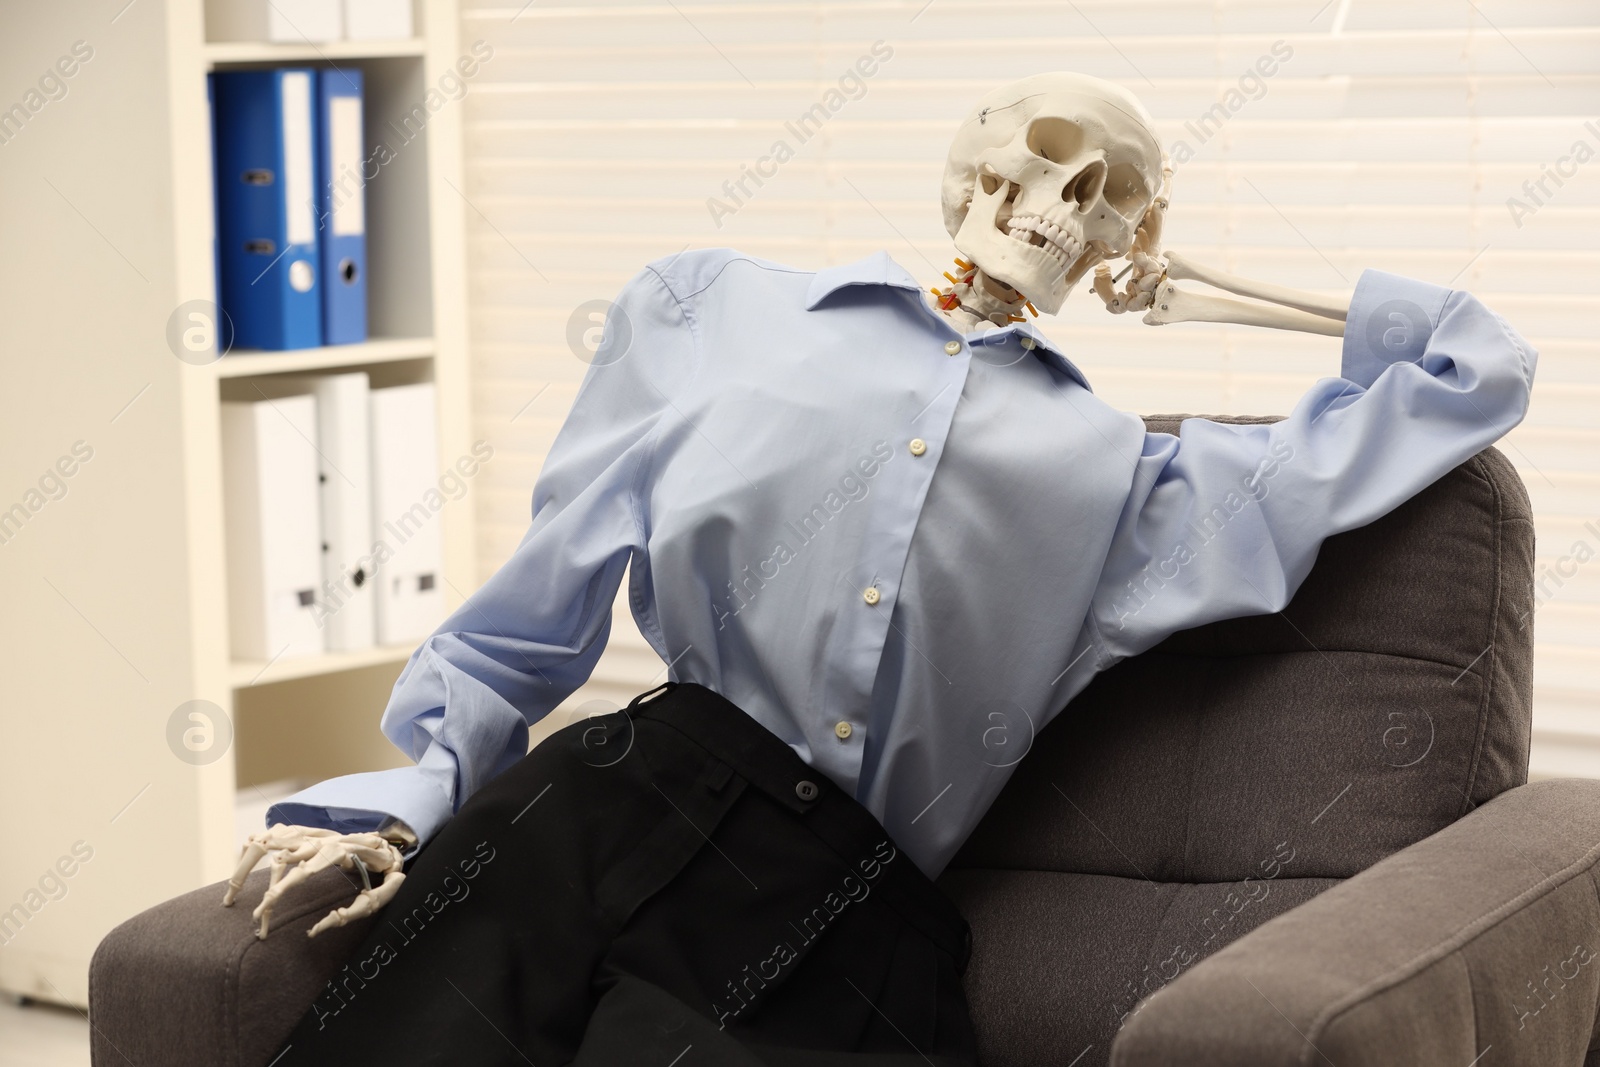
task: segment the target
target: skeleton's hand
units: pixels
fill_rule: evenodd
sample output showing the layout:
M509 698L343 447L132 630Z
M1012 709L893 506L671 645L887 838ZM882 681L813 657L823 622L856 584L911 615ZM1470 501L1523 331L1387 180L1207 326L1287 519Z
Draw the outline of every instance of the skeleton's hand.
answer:
M1349 297L1324 297L1268 283L1255 282L1198 264L1175 252L1163 252L1161 242L1166 212L1169 206L1172 175L1171 162L1164 160L1162 186L1141 222L1127 257L1131 276L1119 292L1108 264L1097 264L1092 288L1112 313L1146 311L1142 321L1149 326L1194 321L1242 324L1338 336L1343 333ZM1250 297L1265 303L1252 303L1187 291L1172 283L1181 279L1193 280L1239 295Z
M248 839L233 877L229 881L223 904L230 907L249 873L263 856L271 856L271 870L268 888L252 916L260 921L258 938L266 938L273 909L283 895L321 870L336 865L347 871L358 871L362 890L350 905L333 910L308 931L308 937L374 913L393 898L403 881L401 852L397 844L414 843L415 837L401 825L384 834L368 833L346 835L323 829L278 824ZM368 874L382 874L382 881L374 887Z
M1109 265L1097 264L1092 287L1113 314L1149 309L1153 305L1155 288L1166 278L1168 264L1161 245L1165 214L1169 206L1173 170L1170 161L1164 161L1162 186L1140 223L1128 255L1130 275L1122 291L1117 291Z

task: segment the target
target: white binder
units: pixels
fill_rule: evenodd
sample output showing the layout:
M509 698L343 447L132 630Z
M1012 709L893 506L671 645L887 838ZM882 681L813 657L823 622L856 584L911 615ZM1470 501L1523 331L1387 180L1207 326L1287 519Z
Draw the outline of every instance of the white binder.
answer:
M252 402L221 403L225 521L231 654L235 659L267 661L322 652L326 646L315 616L316 594L321 578L316 441L316 402L314 396L304 395Z
M411 0L344 0L345 35L348 40L392 40L411 38L414 32Z
M445 500L438 488L438 460L435 421L435 390L432 382L371 390L373 511L372 528L375 540L390 549L391 556L377 565L375 590L378 643L385 645L413 644L428 636L446 616L442 584L442 543L440 515Z
M370 648L376 643L373 583L372 495L369 378L365 371L335 374L279 377L274 384L310 393L316 397L321 547L321 580L319 584L317 616L329 651L355 651Z
M214 41L257 41L299 44L340 40L343 36L342 5L336 0L205 0L205 21L208 38Z

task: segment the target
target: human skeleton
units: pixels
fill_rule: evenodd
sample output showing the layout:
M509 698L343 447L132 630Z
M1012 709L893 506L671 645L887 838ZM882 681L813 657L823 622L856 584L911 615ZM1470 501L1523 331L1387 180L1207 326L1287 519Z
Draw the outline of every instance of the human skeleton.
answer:
M1077 283L1092 270L1092 289L1113 313L1145 311L1143 322L1153 325L1190 321L1233 323L1340 336L1343 332L1349 298L1330 298L1236 277L1198 264L1160 247L1173 170L1159 144L1151 118L1135 97L1114 84L1076 73L1046 73L1023 79L985 95L961 126L950 149L941 189L944 220L960 255L948 286L933 289L933 304L962 332L1024 320L1024 311L1056 313ZM273 909L295 887L329 866L360 872L364 886L351 904L333 911L308 930L308 937L375 913L393 898L403 881L402 849L417 842L405 825L394 823L377 833L350 834L279 824L249 838L222 903L230 907L248 874L264 856L272 858L269 886L253 915L260 923L257 937L266 938ZM1177 280L1195 281L1260 302L1248 302L1178 289ZM1127 258L1125 287L1119 290L1107 262ZM382 875L375 887L368 875Z

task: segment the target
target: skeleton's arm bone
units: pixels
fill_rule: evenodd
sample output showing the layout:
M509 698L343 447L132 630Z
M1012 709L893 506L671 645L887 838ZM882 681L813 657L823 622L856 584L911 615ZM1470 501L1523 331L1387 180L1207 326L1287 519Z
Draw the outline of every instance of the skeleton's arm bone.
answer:
M1194 280L1234 294L1255 298L1317 316L1343 321L1348 313L1349 297L1324 297L1290 288L1239 277L1194 262L1175 252L1167 251L1165 255L1167 262L1167 278L1174 280ZM1233 321L1229 320L1204 319L1201 321ZM1335 336L1343 330L1333 330ZM1237 305L1237 301L1224 302Z
M1168 281L1163 281L1157 289L1155 302L1142 320L1146 324L1155 325L1191 321L1231 323L1337 336L1343 336L1344 324L1342 318L1325 317L1294 308L1268 304L1257 304L1185 291Z

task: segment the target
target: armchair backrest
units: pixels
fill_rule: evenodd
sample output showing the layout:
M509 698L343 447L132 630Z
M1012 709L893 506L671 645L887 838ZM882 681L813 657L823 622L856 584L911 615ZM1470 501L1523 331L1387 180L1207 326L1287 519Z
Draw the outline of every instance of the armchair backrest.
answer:
M1451 823L1474 806L1526 781L1532 689L1533 527L1526 489L1505 456L1489 448L1381 520L1325 541L1313 570L1285 612L1188 630L1103 674L1045 729L951 867L1069 872L1191 883L1270 878L1345 878ZM1147 419L1151 429L1176 433L1180 416Z

